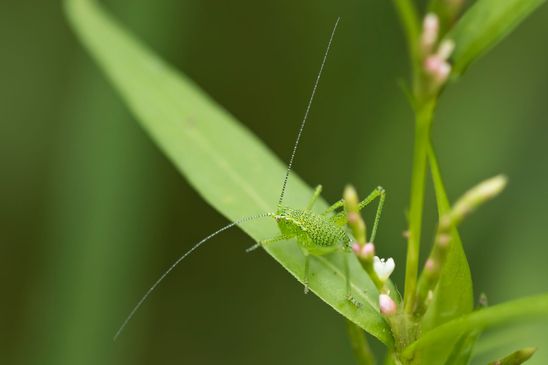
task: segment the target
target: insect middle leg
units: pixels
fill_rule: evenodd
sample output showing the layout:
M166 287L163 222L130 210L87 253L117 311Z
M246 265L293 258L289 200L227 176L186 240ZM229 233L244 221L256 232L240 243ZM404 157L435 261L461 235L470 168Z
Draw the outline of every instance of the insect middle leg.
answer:
M344 262L344 273L346 280L345 279L346 289L346 299L351 303L357 307L361 307L362 304L357 300L353 297L351 284L349 259L353 255L352 251L346 248L343 248Z
M306 253L305 254L305 259L304 278L304 293L307 294L308 294L309 290L309 285L308 287L309 281L309 275L310 259L310 255Z

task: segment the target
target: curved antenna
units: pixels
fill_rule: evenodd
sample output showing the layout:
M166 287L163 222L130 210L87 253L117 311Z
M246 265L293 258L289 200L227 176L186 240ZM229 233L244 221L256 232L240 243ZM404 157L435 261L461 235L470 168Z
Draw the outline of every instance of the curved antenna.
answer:
M272 213L263 213L253 216L245 217L227 225L212 233L200 241L175 261L157 280L148 290L135 306L124 321L114 336L112 341L116 341L128 323L143 303L148 297L170 272L183 260L207 241L217 235L230 228L238 225L247 222L272 215Z
M340 20L340 17L338 17L332 31L326 50L324 54L320 69L316 78L310 98L306 108L305 112L292 152L286 173L283 183L278 205L282 204L285 192L288 179L293 163L297 148L308 117L309 113L319 82L323 69L325 65L328 54L338 25Z

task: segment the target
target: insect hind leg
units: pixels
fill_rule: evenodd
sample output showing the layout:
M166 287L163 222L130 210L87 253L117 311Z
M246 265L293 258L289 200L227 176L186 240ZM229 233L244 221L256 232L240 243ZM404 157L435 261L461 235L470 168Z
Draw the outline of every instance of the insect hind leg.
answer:
M321 214L325 216L331 213L344 206L344 200L342 199L340 199L325 210L325 211Z
M379 201L372 230L370 240L372 242L374 242L383 207L386 193L384 187L378 186L374 191L370 193L368 197L367 197L361 202L360 202L358 207L359 211L368 205L377 198L379 198Z
M246 249L246 252L250 252L255 250L260 247L267 244L273 243L290 239L294 237L293 235L281 235L273 238L259 241L254 245Z

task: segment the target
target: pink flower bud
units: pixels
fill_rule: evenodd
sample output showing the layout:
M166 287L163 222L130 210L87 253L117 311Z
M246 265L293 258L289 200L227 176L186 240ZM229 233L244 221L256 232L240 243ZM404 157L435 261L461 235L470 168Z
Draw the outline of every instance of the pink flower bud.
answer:
M439 86L440 85L444 84L447 80L451 72L451 65L445 62L442 62L435 73L435 79Z
M361 251L361 255L365 258L373 258L375 255L375 247L373 243L366 243L368 244L364 245Z
M386 316L391 316L397 313L397 306L393 299L388 295L386 294L380 294L379 299L379 305L381 314L385 315Z
M425 263L425 271L432 273L433 272L437 270L437 265L435 261L433 259L429 258Z
M435 75L437 74L440 67L443 62L444 61L438 57L440 56L436 55L431 55L433 56L430 56L425 60L424 67L425 70L428 74Z
M359 243L355 242L356 243L353 243L351 247L352 247L353 252L358 256L360 256L361 252L361 247Z
M436 14L432 13L428 13L425 17L423 21L423 31L421 37L421 46L424 54L429 54L434 46L437 40L439 31L439 20Z

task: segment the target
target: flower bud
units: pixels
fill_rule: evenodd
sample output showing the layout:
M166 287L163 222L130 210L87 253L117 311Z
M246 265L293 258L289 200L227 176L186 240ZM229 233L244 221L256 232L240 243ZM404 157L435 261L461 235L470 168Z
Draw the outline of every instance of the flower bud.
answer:
M425 263L424 269L426 273L432 274L438 271L439 269L439 264L438 266L434 259L430 258L428 258Z
M363 246L361 253L364 258L368 258L372 259L375 255L375 248L374 244L370 242Z
M441 43L438 49L437 54L439 58L445 61L449 59L453 52L455 48L455 44L453 40L449 39L447 39L442 42Z
M437 41L439 30L439 19L437 15L433 13L429 13L424 17L423 24L423 31L421 37L421 46L423 54L430 54Z
M467 192L459 199L450 213L450 220L452 224L456 225L468 214L487 201L499 194L505 187L507 183L507 179L504 175L499 175L482 182Z
M381 314L385 315L386 316L391 316L397 313L397 305L395 302L389 295L385 294L380 294L379 297L379 305Z
M533 356L536 351L536 348L531 347L525 348L517 351L511 354L503 359L490 363L489 365L518 365L522 364Z

